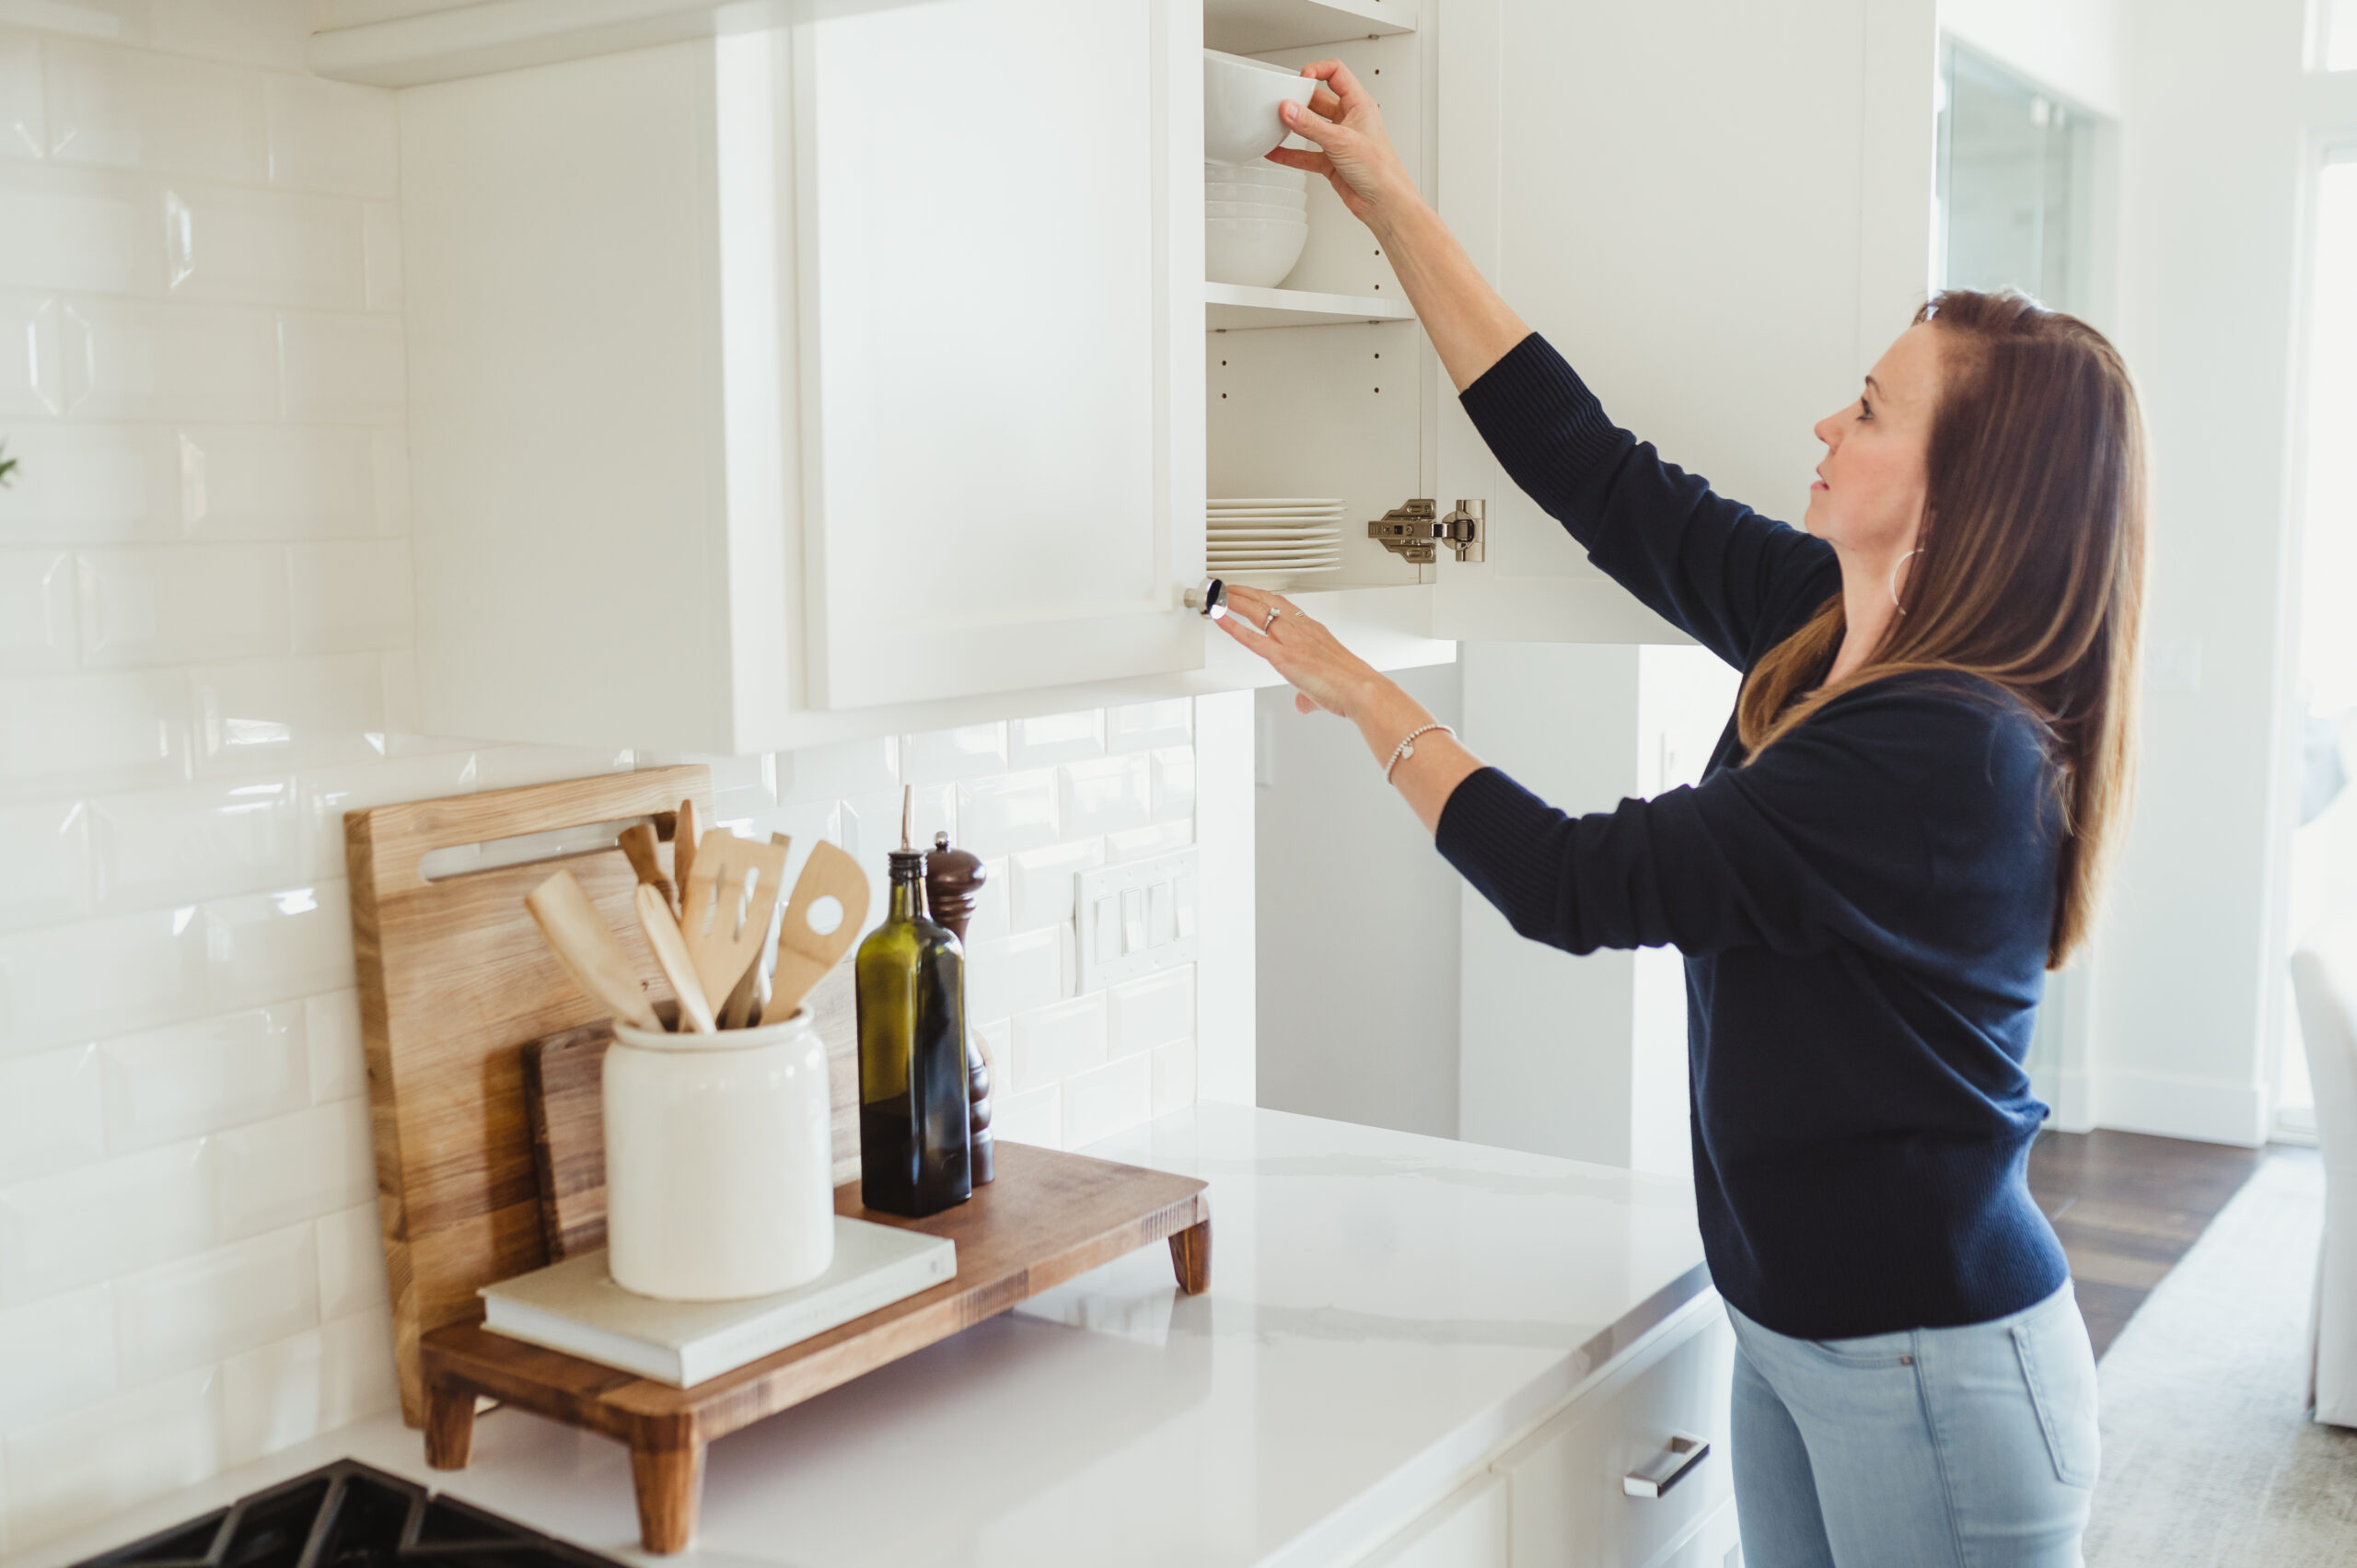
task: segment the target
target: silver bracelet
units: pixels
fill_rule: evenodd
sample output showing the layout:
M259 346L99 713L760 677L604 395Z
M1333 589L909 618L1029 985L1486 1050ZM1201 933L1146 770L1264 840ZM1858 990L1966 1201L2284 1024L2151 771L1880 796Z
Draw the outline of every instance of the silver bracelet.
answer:
M1413 743L1419 737L1430 732L1438 731L1455 738L1456 732L1446 725L1435 723L1426 725L1411 731L1396 748L1385 768L1384 778L1387 784L1390 783L1394 772L1400 762L1413 757L1415 750Z

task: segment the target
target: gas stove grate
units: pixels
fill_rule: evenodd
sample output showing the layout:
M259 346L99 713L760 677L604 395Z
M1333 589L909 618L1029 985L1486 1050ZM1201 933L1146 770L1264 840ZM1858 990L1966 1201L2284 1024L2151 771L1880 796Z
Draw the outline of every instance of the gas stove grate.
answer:
M168 1528L137 1542L87 1560L75 1568L390 1568L399 1563L425 1568L611 1568L613 1561L552 1539L354 1460L346 1459L246 1497L218 1511Z

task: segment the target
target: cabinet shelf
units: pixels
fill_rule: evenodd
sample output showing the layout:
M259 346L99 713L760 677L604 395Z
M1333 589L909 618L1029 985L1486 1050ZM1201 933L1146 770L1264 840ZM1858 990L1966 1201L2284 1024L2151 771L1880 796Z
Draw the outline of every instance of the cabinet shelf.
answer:
M1231 53L1253 54L1415 30L1417 0L1204 0L1204 42L1210 47Z
M1413 310L1404 298L1320 293L1207 282L1203 286L1208 331L1226 331L1360 322L1413 319Z

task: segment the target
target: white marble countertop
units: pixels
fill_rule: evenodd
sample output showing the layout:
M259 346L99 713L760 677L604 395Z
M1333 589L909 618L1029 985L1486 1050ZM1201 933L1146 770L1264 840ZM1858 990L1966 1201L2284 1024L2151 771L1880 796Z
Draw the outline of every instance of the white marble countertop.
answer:
M629 1468L621 1445L512 1411L479 1421L472 1466L461 1473L427 1470L418 1436L389 1415L348 1427L142 1507L100 1531L24 1556L22 1568L70 1562L346 1455L430 1485L604 1554L656 1562L850 1568L853 1565L1291 1565L1346 1561L1436 1501L1450 1481L1568 1394L1606 1361L1708 1288L1687 1181L1266 1110L1205 1104L1094 1146L1087 1153L1206 1178L1213 1213L1213 1290L1202 1298L1178 1295L1166 1248L1144 1249L886 1368L712 1446L699 1540L690 1555L658 1560L639 1553Z

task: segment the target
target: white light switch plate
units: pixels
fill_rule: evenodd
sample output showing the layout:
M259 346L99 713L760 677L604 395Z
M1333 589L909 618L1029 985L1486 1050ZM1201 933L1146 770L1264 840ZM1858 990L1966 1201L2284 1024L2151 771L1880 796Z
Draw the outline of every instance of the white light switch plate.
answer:
M1161 856L1076 873L1076 932L1079 954L1079 988L1086 992L1196 960L1197 851L1191 847Z

